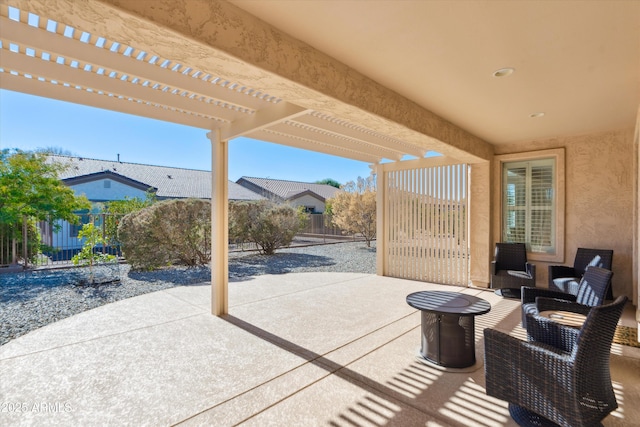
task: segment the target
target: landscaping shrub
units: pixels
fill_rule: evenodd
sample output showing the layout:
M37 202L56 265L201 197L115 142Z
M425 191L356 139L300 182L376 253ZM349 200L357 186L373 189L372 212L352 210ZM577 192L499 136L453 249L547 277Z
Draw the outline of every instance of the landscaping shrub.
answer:
M250 240L249 231L251 222L250 215L250 211L256 207L257 202L244 202L230 201L228 213L229 227L229 241L232 243L239 244L244 250L244 243L252 241Z
M263 254L272 255L277 248L289 246L294 237L305 225L306 217L300 210L288 205L277 204L267 200L256 202L231 202L229 209L229 232L230 240L237 242L249 241L255 243Z
M98 246L105 245L106 241L100 229L95 227L94 222L84 224L77 237L84 240L82 250L72 257L72 261L74 265L79 265L88 266L89 270L88 278L85 283L91 285L101 283L113 282L119 280L119 271L116 256L100 252ZM96 270L98 270L102 273L97 278ZM111 264L112 268L106 267L105 264ZM102 263L101 268L95 268Z
M335 197L327 201L327 205L330 206L330 214L335 225L351 234L359 234L365 239L367 247L370 247L371 243L376 237L376 218L377 210L376 185L373 175L365 179L358 176L357 182L350 181L342 187L343 192L337 193Z
M267 201L256 203L256 208L249 211L250 224L249 229L249 239L256 244L263 254L270 255L274 253L277 248L289 246L294 237L301 228L302 222L296 209L288 205L278 205Z
M178 264L192 266L209 264L211 257L211 205L209 201L197 199L163 201L125 216L118 227L118 234L125 257L132 267L138 269L152 269L167 265Z

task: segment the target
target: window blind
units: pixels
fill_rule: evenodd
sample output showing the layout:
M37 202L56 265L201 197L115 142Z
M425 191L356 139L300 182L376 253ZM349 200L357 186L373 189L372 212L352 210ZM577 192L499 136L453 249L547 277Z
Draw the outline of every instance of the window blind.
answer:
M555 212L555 159L551 158L530 161L505 163L503 170L503 191L504 197L503 216L503 241L510 242L526 243L529 251L548 253L554 252L555 232L554 220Z

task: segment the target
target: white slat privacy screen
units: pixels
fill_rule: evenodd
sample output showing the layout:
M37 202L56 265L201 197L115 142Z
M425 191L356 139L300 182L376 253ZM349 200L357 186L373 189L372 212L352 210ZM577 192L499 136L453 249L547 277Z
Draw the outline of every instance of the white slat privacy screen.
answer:
M386 190L385 216L387 217L384 236L387 240L386 271L389 276L437 283L468 286L469 282L468 201L467 193L468 166L464 164L441 165L398 170L384 167Z

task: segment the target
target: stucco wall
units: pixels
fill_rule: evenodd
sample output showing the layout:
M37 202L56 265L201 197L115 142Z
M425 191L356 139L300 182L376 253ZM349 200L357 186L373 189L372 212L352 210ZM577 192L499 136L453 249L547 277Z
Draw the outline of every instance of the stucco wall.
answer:
M469 198L470 207L469 214L469 232L471 256L470 261L470 279L473 285L484 288L489 287L490 275L489 266L494 254L493 248L491 244L491 205L492 195L490 182L491 178L491 162L486 162L471 165L470 195Z
M565 251L564 264L571 265L578 247L606 248L614 250L613 267L614 276L612 280L614 295L625 294L631 299L634 293L632 275L633 267L634 191L635 168L634 155L634 130L630 130L529 142L527 146L531 151L562 147L566 150L565 176L566 180L565 194L566 198L565 211ZM537 261L537 286L546 287L548 280L548 263ZM495 154L508 154L516 151L516 146L497 146ZM499 191L500 182L494 182L494 190ZM494 209L494 215L500 215L500 209Z
M290 202L293 206L297 206L314 207L316 213L323 213L325 208L325 204L318 199L309 195L304 195L304 196L291 200Z

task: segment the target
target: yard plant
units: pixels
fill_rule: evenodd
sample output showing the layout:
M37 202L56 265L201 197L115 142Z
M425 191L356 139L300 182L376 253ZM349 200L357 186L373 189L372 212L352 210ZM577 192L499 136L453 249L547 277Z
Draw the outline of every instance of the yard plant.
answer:
M76 196L72 190L59 180L59 174L64 171L66 166L62 164L47 163L47 153L25 151L14 149L1 149L0 154L0 229L4 235L19 242L22 240L24 223L27 225L28 233L33 234L36 221L48 221L53 224L57 224L57 220L65 220L75 224L79 221L75 211L90 208L90 202L83 196ZM28 258L37 258L40 249L39 244L29 244Z
M189 266L208 265L211 258L211 206L209 201L197 199L161 201L143 209L129 214L123 218L118 227L118 234L124 255L133 268L148 270L170 265L185 265Z
M375 181L373 176L369 176L367 179L359 177L356 182L350 181L342 187L342 192L337 193L335 197L327 201L327 204L334 224L347 232L361 235L365 240L368 248L372 240L376 238L376 194Z
M95 284L95 272L94 268L97 264L112 263L117 262L117 258L113 255L100 252L96 250L99 246L107 244L101 229L96 227L92 221L83 225L82 229L78 232L78 238L84 240L83 248L77 254L72 257L72 262L76 265L83 265L89 267L89 277L88 284Z
M272 256L278 248L289 246L295 236L306 224L307 218L301 208L295 208L286 204L278 204L271 201L264 200L256 202L231 202L229 209L229 235L231 241L241 243L248 241L254 243L261 253Z

